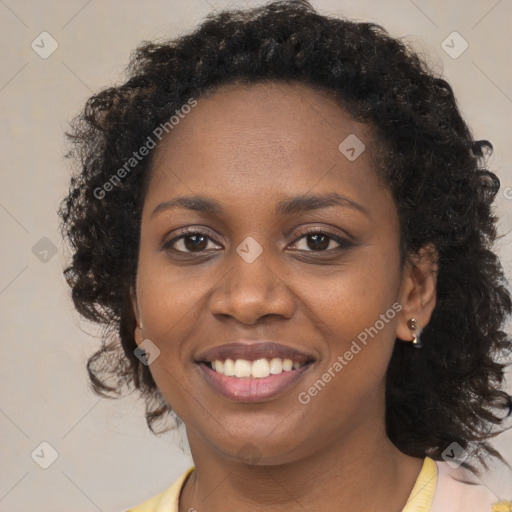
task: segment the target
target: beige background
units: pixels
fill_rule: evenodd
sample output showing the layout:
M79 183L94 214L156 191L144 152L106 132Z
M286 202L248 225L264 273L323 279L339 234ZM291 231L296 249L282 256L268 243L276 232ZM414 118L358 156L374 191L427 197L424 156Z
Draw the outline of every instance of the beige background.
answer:
M56 209L68 186L63 130L91 93L120 79L130 52L141 40L178 34L195 25L209 11L231 5L255 5L262 2L159 0L56 0L50 1L0 0L0 44L2 59L0 70L1 153L0 222L1 238L0 301L2 342L0 406L0 512L122 511L165 489L191 462L185 441L180 449L180 436L168 434L157 440L145 426L143 403L132 397L117 401L101 400L88 390L85 360L99 344L95 328L80 321L74 311L61 273L66 257L58 232ZM509 279L512 275L512 187L512 153L510 137L512 113L512 75L510 61L512 5L509 0L462 1L413 0L312 0L320 11L380 23L393 35L407 37L453 85L463 113L478 138L489 138L496 148L490 164L503 182L496 206L504 236L499 248ZM512 497L512 472L501 469L483 479L498 497ZM470 44L467 50L455 60L444 51L440 43L455 30ZM45 60L31 48L31 44L45 30L58 42L58 49ZM512 430L497 441L508 461L512 463ZM58 452L58 459L44 470L30 457L48 462L52 449L39 443L46 441ZM59 251L52 256L53 245Z

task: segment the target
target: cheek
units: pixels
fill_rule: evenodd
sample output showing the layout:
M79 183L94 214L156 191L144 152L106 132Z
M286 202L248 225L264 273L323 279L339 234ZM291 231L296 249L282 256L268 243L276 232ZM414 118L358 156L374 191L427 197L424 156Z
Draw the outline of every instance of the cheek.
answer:
M143 224L141 236L141 248L139 256L137 279L137 293L141 315L144 322L148 327L147 334L162 342L164 350L175 350L179 349L179 343L172 343L172 339L177 340L182 339L182 330L190 321L190 315L194 315L197 308L201 307L204 296L209 287L216 281L210 279L211 273L205 270L205 266L199 265L184 265L180 267L172 264L166 254L159 245L163 234L159 234Z
M385 313L391 306L397 297L400 284L400 273L398 267L388 253L387 257L379 257L375 250L359 251L352 261L328 278L322 279L322 286L313 286L304 282L302 286L309 290L307 296L309 305L316 305L321 319L328 323L351 331L358 326L362 329L374 324L379 319L379 315Z
M181 359L182 355L182 347L181 340L186 339L191 326L195 324L194 320L205 306L205 298L214 283L209 272L198 273L173 269L153 263L146 264L141 258L138 277L139 287L139 304L144 324L146 328L144 333L147 338L154 339L162 353Z
M315 304L316 331L322 331L327 358L320 362L319 371L306 382L299 397L301 405L307 400L310 413L321 418L326 424L333 425L332 434L334 438L340 433L337 429L341 418L350 418L354 424L360 424L368 414L368 408L376 410L383 401L385 376L395 341L398 304L396 290L397 276L392 272L370 272L368 266L350 272L340 273L337 279L333 279L327 293L319 291L309 296L311 308Z
M304 281L303 287L312 291L307 296L307 305L315 314L311 316L317 323L316 329L323 333L331 366L340 355L347 362L345 370L357 379L360 374L358 370L363 367L378 375L384 374L393 348L396 330L397 313L401 306L397 303L400 278L399 255L391 246L386 249L378 250L374 247L359 251L350 264L342 268L329 279L324 279L321 287L310 286Z
M156 264L155 257L151 260L141 255L139 260L138 287L139 306L144 326L144 336L158 347L159 355L149 367L152 376L158 388L177 415L187 422L194 392L186 387L191 371L195 371L190 356L190 350L185 350L186 342L190 341L190 332L196 323L196 316L202 306L201 297L204 293L202 289L206 280L191 280L198 283L198 287L193 285L188 277L184 279L184 273L171 270L165 265ZM202 411L196 411L197 415Z
M201 325L208 324L213 319L208 317L208 301L214 287L222 283L222 275L214 268L203 265L191 265L180 268L170 265L163 254L141 244L142 248L139 258L139 265L137 278L139 307L144 326L144 337L150 339L158 348L160 352L159 357L148 367L156 384L173 409L184 421L188 419L195 403L202 400L194 395L194 390L186 385L192 376L191 372L197 372L197 368L191 359L198 345L198 332L210 332L208 328L201 331ZM203 409L199 407L194 414L202 414Z

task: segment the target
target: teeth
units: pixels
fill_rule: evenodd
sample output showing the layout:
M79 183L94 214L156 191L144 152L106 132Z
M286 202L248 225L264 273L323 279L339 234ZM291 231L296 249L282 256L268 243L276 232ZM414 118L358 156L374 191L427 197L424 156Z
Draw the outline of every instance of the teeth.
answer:
M244 377L250 377L251 375L252 365L250 361L245 360L241 359L237 359L234 366L234 376L239 378Z
M234 361L230 359L226 359L224 363L223 373L227 376L234 376L235 372ZM216 368L214 368L217 372L217 366L216 364ZM219 362L220 363L222 362L220 361L216 361L215 363ZM221 373L223 372L218 372Z
M283 370L286 371L291 371L293 367L293 363L292 360L288 359L284 359L282 365L283 363Z
M263 378L269 376L270 372L270 367L269 362L265 359L260 359L252 362L252 369L251 376L257 378Z
M270 362L270 373L273 374L280 374L282 371L282 360L279 358L272 358Z
M270 375L276 375L283 372L287 372L301 368L304 364L290 359L272 358L270 360L264 358L253 361L241 359L233 360L231 359L211 361L212 369L217 372L227 376L233 376L237 378L264 378Z

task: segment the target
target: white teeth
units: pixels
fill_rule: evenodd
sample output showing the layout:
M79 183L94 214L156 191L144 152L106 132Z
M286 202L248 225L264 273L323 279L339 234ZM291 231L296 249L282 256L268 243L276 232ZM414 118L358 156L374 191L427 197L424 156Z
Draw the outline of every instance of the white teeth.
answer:
M223 371L224 375L229 376L235 376L234 361L230 359L228 359L224 361L224 366ZM215 367L214 369L217 371Z
M283 370L286 371L291 371L293 367L293 363L292 360L288 359L284 359L283 362Z
M265 358L256 360L252 361L241 359L234 360L230 359L223 360L216 360L211 362L213 370L224 375L240 378L246 378L250 377L258 379L267 377L270 375L277 375L283 372L288 372L294 370L300 369L304 364L290 359L273 358L269 360Z
M250 361L245 360L241 359L237 359L234 366L234 373L235 377L241 378L242 377L250 377L251 375L252 365Z
M270 372L270 365L266 359L260 359L252 362L252 369L251 376L257 378L263 378L269 376Z
M280 374L282 371L282 360L279 358L272 358L270 362L270 373L273 374Z

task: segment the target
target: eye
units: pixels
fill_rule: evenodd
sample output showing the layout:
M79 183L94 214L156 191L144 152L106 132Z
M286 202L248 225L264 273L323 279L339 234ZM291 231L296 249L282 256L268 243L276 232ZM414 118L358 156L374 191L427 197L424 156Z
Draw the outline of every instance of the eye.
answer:
M316 229L310 229L302 232L300 237L293 244L297 246L297 242L305 238L305 247L312 250L308 250L300 247L294 247L299 250L303 250L307 252L328 252L350 247L354 246L354 243L347 239L327 232ZM328 249L333 241L338 244L338 247Z
M213 242L209 234L199 230L187 228L188 229L182 231L178 236L169 241L164 243L163 249L184 253L192 253L205 251L207 249L209 241ZM217 245L215 249L223 248Z
M310 229L301 232L300 237L296 239L291 247L306 252L329 252L354 246L353 242L346 238L317 229ZM181 253L200 253L208 250L209 241L214 245L213 250L223 249L222 247L213 243L211 236L207 233L197 229L187 228L171 240L164 243L163 249ZM298 241L305 240L305 248L297 247ZM339 245L333 248L328 248L332 245L332 241Z

